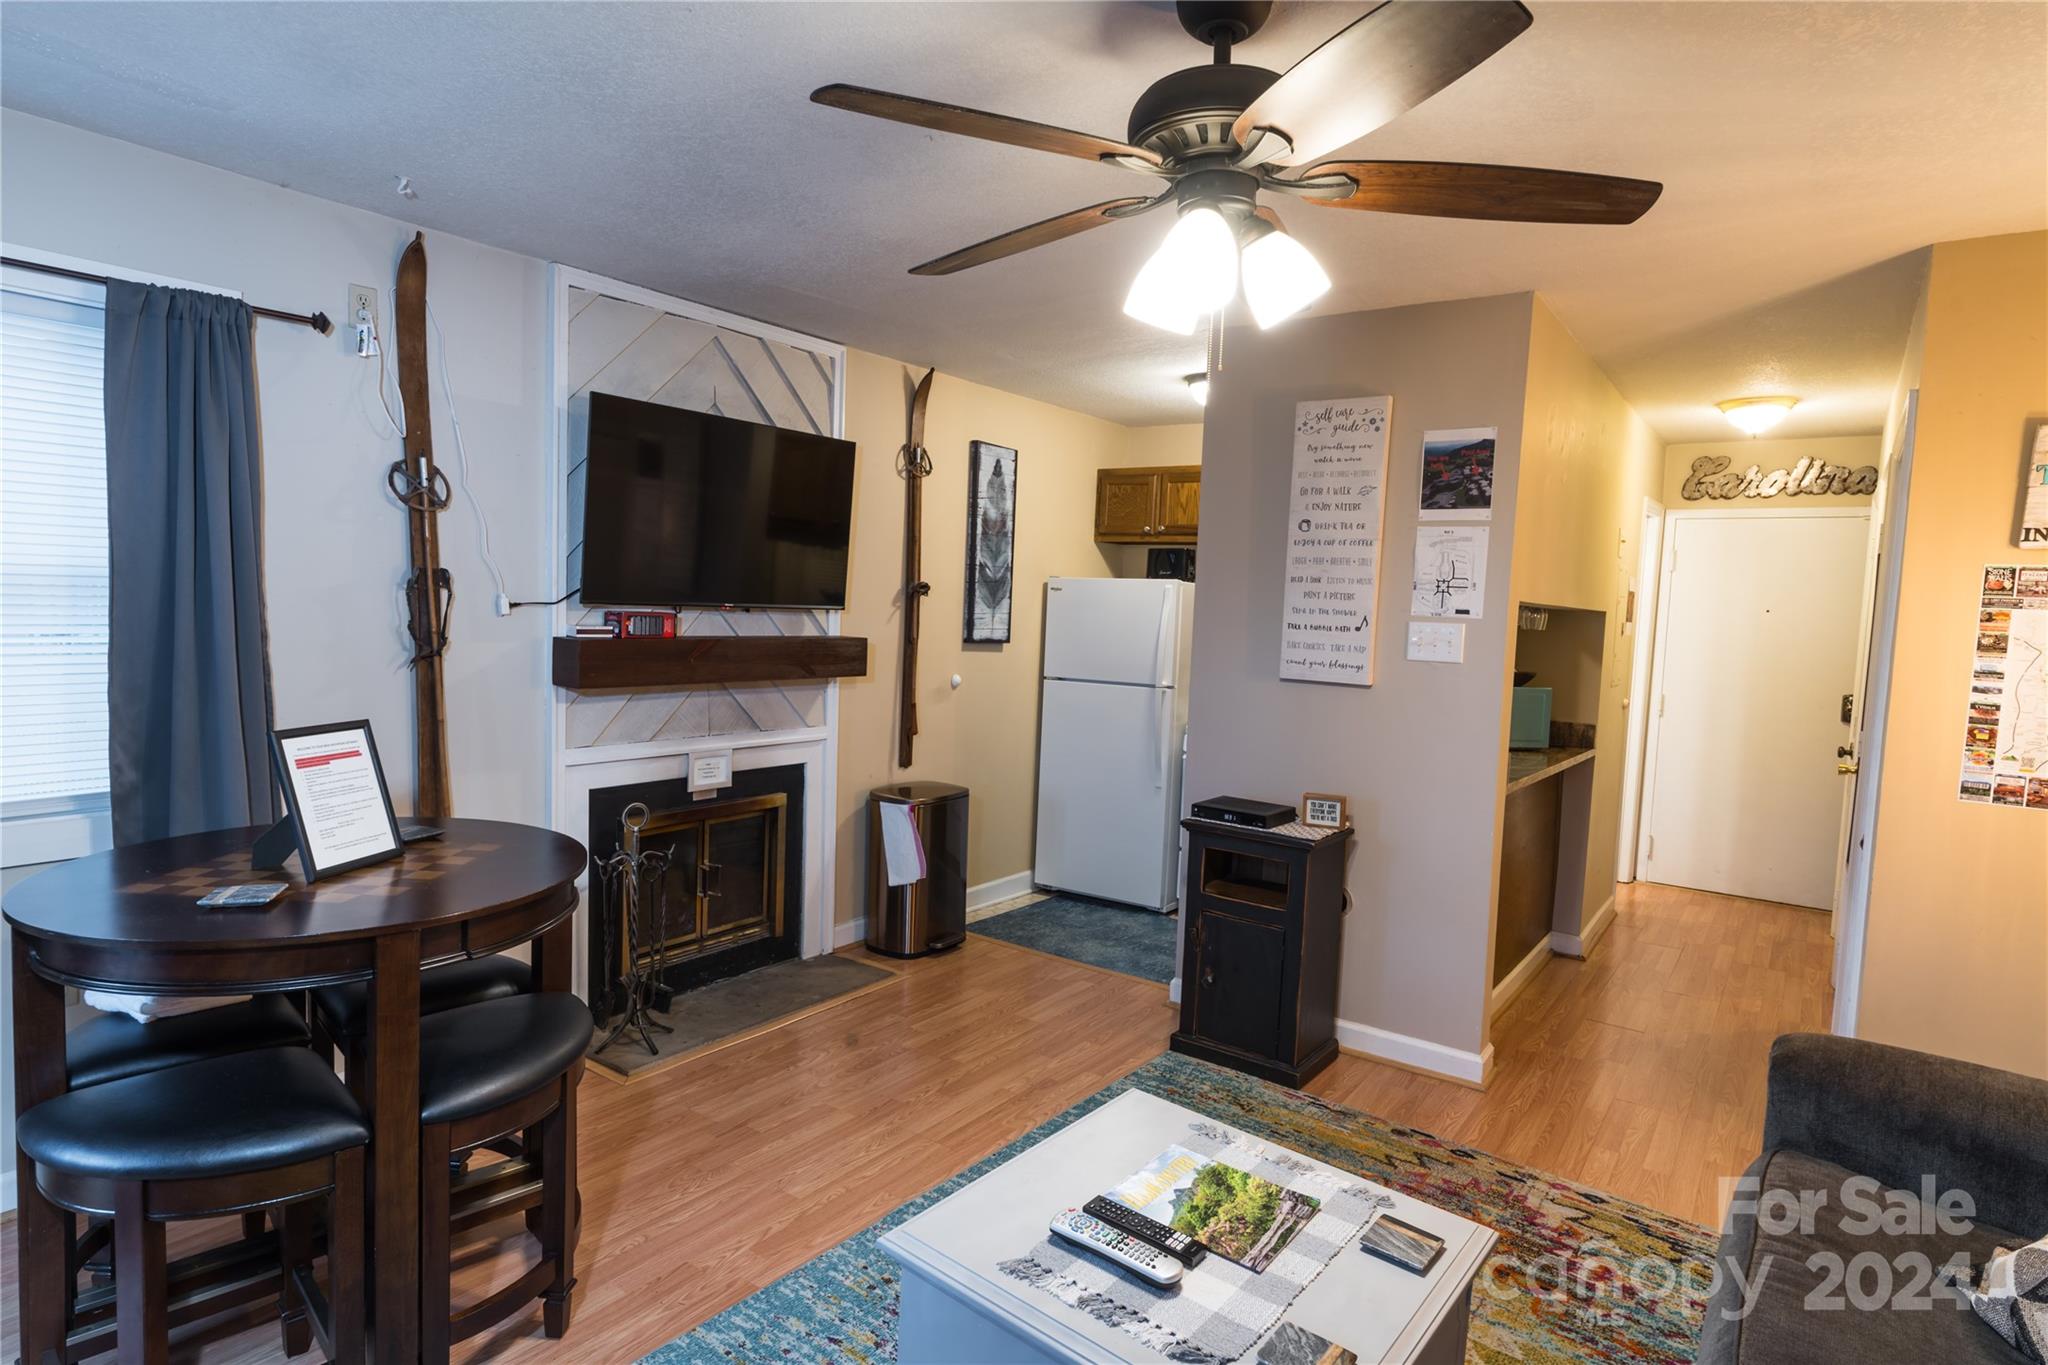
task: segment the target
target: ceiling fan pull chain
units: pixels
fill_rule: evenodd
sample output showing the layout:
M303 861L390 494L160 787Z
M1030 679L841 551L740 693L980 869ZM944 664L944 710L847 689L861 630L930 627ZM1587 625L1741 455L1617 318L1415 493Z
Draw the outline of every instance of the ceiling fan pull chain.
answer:
M1220 371L1222 364L1223 330L1223 310L1219 308L1212 315L1210 334L1207 353L1206 372L1212 384Z

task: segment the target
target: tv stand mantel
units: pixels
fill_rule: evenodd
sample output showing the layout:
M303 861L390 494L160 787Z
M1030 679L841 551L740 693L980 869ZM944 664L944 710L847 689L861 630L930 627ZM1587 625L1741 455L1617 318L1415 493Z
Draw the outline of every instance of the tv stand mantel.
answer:
M868 666L868 640L864 637L810 635L806 636L682 636L667 638L621 638L555 637L552 646L552 680L557 687L581 691L607 689L822 680L866 675Z

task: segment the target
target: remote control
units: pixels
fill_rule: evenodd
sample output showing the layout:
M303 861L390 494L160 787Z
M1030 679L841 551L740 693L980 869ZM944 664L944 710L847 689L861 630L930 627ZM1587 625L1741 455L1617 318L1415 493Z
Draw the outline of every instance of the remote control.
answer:
M1196 1266L1207 1253L1207 1249L1187 1234L1160 1222L1108 1196L1097 1196L1086 1204L1082 1211L1165 1252L1189 1268Z
M1143 1278L1161 1286L1172 1286L1181 1279L1183 1267L1162 1251L1079 1210L1070 1209L1055 1216L1049 1224L1051 1232L1104 1258L1127 1268Z

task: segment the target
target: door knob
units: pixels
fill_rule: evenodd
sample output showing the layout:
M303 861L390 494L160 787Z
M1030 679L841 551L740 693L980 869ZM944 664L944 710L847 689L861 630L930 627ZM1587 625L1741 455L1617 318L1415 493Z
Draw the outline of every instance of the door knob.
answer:
M1850 759L1854 757L1854 751L1852 747L1846 746L1838 746L1837 751L1837 757L1841 759Z

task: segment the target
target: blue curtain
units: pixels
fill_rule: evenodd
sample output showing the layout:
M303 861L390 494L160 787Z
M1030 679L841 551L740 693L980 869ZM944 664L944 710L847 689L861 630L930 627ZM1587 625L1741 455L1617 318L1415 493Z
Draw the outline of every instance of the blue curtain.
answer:
M107 285L105 379L110 559L109 684L111 810L114 842L123 844L218 828L266 823L276 818L267 748L272 709L262 582L261 481L250 311L238 298L112 280Z

